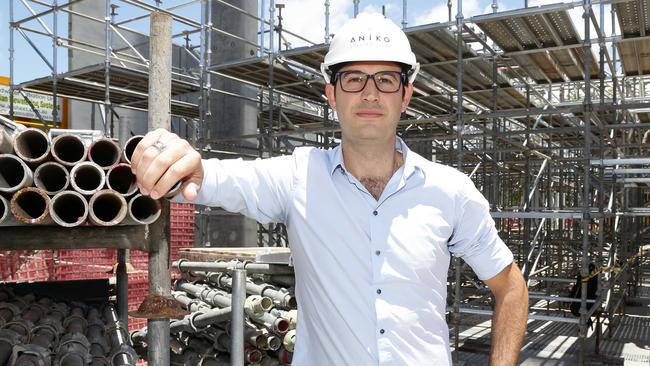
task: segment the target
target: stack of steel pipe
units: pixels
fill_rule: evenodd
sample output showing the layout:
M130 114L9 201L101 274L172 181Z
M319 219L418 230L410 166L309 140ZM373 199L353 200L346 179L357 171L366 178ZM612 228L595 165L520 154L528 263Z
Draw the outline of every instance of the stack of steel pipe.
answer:
M138 194L135 177L130 168L130 157L142 136L132 137L122 149L112 139L98 138L88 145L78 134L66 133L60 134L52 139L43 131L33 128L18 131L12 138L10 148L5 148L0 155L0 226L31 225L57 225L67 227L86 225L108 226L119 225L139 225L154 223L161 214L160 201Z
M234 323L232 304L233 279L230 275L231 270L238 268L245 269L249 272L246 282L246 299L244 303L244 337L243 358L246 364L267 366L286 365L291 363L295 340L295 332L297 316L297 304L292 288L271 282L275 276L280 276L284 279L293 277L293 270L289 266L272 264L232 262L190 262L182 260L173 264L185 277L194 280L182 279L176 281L172 295L190 314L179 320L173 320L170 325L171 337L171 364L180 366L193 365L230 365L231 349L231 317ZM131 340L142 355L146 354L146 328L131 333Z
M113 304L104 304L101 310L96 307L76 302L67 303L54 301L48 298L37 299L33 294L17 296L9 289L0 285L0 366L31 366L35 365L52 366L83 366L87 365L100 366L135 366L139 358L130 343L125 327L118 321Z

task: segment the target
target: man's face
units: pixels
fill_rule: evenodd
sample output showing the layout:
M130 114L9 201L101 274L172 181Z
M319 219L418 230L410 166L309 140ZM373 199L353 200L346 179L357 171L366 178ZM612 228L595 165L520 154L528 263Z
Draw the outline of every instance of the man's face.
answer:
M386 93L378 90L373 80L368 79L364 89L357 93L342 91L341 84L337 79L336 85L328 84L325 89L329 104L337 113L341 126L344 140L362 142L379 141L383 142L392 141L395 135L397 123L400 118L400 114L406 110L413 92L412 84L406 87L402 85L398 91L393 93ZM380 71L401 71L400 65L392 62L356 62L345 65L339 72L355 70L368 74L374 74Z

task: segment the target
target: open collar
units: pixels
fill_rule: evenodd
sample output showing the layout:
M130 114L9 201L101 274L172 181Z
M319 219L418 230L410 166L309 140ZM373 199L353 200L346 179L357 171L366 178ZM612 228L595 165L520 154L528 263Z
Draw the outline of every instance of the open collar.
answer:
M400 152L401 152L404 158L404 162L403 167L404 171L403 178L409 178L416 169L416 168L422 171L422 164L424 159L420 158L417 154L411 152L411 151L403 140L398 136L396 136L395 145L395 149ZM342 171L347 172L343 158L341 145L340 144L330 151L330 174L334 174L335 171L340 168Z

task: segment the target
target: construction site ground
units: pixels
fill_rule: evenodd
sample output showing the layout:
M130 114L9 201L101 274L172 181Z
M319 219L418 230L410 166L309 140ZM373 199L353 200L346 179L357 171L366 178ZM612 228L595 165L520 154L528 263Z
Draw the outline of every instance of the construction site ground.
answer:
M593 330L589 331L588 354L585 365L601 365L650 366L650 262L640 268L639 274L643 279L635 294L627 299L625 306L625 316L616 316L612 325L605 319L602 324L605 337L600 343L600 351L596 353L596 341L591 337ZM524 366L569 366L578 365L578 328L575 324L535 320L529 320L526 336L519 363ZM476 366L489 364L489 352L491 332L491 322L488 317L469 314L463 314L460 330L459 360L453 364L460 366ZM453 336L449 335L453 346Z

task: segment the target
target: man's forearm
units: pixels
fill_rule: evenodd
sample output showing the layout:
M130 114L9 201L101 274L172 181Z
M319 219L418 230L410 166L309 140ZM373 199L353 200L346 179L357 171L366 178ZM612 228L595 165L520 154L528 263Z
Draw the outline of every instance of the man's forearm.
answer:
M528 292L522 277L511 282L508 290L501 293L497 298L492 324L491 350L490 365L494 366L511 365L518 365L519 354L522 346L527 324L528 310ZM520 271L515 267L510 270Z

